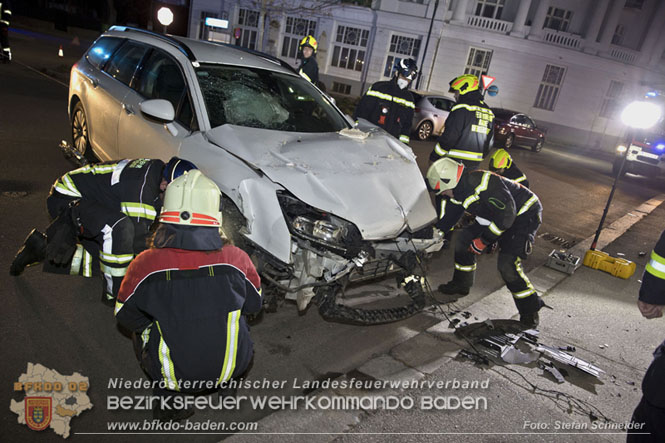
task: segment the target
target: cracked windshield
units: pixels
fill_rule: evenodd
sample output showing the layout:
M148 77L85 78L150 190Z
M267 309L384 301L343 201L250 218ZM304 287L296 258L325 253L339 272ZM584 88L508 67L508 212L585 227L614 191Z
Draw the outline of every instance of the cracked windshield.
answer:
M212 127L228 124L250 127L295 132L336 132L349 126L341 114L334 109L327 99L308 82L298 77L260 69L232 66L203 65L196 70L198 80L205 99L207 111Z

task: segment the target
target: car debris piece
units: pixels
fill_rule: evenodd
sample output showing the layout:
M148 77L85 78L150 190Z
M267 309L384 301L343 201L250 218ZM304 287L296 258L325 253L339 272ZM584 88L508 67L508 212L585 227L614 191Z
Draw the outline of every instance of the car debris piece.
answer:
M471 352L467 350L463 349L459 351L458 355L465 358L469 359L479 364L489 365L489 360L485 357L477 353Z
M644 251L640 251L638 254L639 257L644 257L646 254L646 252Z
M508 363L515 364L527 364L532 362L538 360L539 354L535 352L530 352L526 353L519 350L513 345L505 346L502 351L500 356L502 360Z
M472 315L470 312L466 311L462 312L461 314L465 319L469 319Z
M558 349L562 351L575 352L576 350L577 349L573 346L568 345L566 346L559 346Z
M538 344L536 351L541 352L547 357L559 362L563 363L581 370L598 378L603 371L603 370L583 360L577 358L565 352L549 346L541 344Z
M538 362L539 368L552 375L559 384L566 382L564 378L560 371L550 362L546 362L539 360Z

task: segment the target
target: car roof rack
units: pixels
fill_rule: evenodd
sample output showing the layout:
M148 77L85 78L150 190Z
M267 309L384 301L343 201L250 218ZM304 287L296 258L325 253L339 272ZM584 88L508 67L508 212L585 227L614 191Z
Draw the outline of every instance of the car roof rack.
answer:
M245 52L267 60L274 63L278 64L284 68L296 74L299 74L292 66L285 61L277 57L255 50L227 43L220 42L206 41L206 43L211 43Z
M182 42L174 38L167 35L139 28L132 27L126 26L114 25L109 28L109 31L114 31L125 32L130 31L152 36L172 45L182 52L191 62L195 62L196 58L194 54L188 46Z

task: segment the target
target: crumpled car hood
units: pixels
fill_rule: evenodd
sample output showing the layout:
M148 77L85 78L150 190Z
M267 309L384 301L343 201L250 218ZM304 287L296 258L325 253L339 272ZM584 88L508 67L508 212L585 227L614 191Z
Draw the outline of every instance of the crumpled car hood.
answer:
M271 180L281 185L299 199L313 207L334 214L355 224L366 240L381 240L395 237L408 226L413 232L433 221L436 216L421 173L410 150L379 129L374 130L363 140L336 133L293 133L236 126L227 124L207 132L209 140L260 170Z

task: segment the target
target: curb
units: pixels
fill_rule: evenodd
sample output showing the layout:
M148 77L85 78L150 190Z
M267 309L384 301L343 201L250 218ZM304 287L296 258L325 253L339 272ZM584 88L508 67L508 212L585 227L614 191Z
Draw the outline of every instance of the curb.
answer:
M386 353L367 361L354 372L371 379L383 381L406 381L419 380L434 372L456 356L460 348L466 345L465 341L455 336L446 319L395 346ZM332 441L358 423L367 412L361 409L356 411L284 410L276 411L259 420L260 433L246 434L238 433L224 440L235 443L252 443L262 441L268 433L274 441L293 441L293 434L308 435L309 441L324 442ZM511 318L516 316L511 293L503 286L465 309L481 322L489 318ZM597 250L603 249L665 202L665 194L661 194L644 203L632 212L625 215L603 230L597 244ZM544 295L571 275L541 265L527 273L537 291ZM566 252L583 256L593 239L593 234ZM334 397L353 395L354 391L328 390L312 394L318 397ZM396 390L372 391L378 395L392 394ZM461 322L466 319L458 314L450 316L450 320L457 318ZM334 380L340 381L349 380L348 374Z

